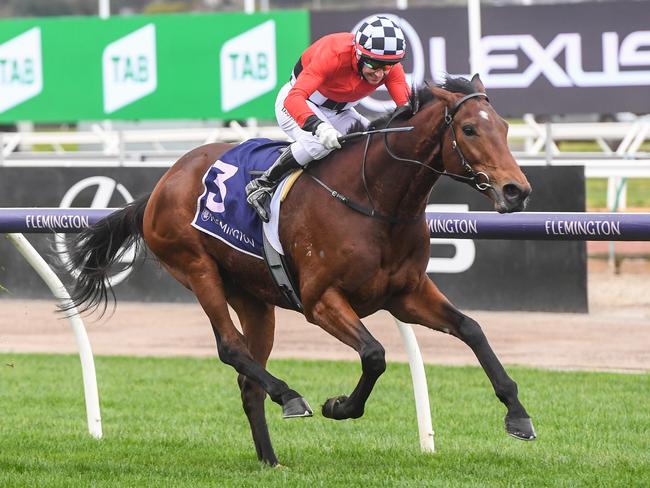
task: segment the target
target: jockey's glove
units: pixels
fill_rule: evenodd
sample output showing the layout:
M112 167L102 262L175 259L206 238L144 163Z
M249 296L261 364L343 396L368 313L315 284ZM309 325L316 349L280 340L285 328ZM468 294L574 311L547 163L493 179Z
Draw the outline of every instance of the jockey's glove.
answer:
M326 122L321 122L315 130L315 134L321 144L327 149L334 149L341 148L341 145L337 139L343 135L330 124Z

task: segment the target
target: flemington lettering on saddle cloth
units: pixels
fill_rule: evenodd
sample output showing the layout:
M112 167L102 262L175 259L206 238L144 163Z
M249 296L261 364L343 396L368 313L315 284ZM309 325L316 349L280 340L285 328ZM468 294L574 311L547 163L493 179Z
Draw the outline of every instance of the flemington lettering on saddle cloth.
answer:
M255 176L251 176L250 171L264 171L276 160L280 153L289 143L284 141L275 141L268 139L258 138L248 140L225 153L212 165L203 177L204 191L197 201L197 209L192 225L201 231L208 234L245 253L259 258L263 256L262 222L250 205L246 202L245 187Z

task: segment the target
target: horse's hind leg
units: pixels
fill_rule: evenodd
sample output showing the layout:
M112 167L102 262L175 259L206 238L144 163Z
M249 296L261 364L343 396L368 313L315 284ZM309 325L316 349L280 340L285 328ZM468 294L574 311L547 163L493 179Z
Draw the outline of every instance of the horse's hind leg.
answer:
M341 396L328 399L322 407L322 413L326 417L338 420L350 418L357 418L363 415L366 402L379 376L385 371L386 365L384 347L369 333L345 298L336 291L331 289L325 292L317 304L312 308L310 320L314 321L326 331L344 343L352 347L359 354L362 365L362 375L357 385L349 397Z
M239 317L243 333L248 349L253 357L261 366L265 367L273 345L275 324L274 307L243 293L228 294L228 301L234 309ZM238 380L244 410L249 422L257 454L259 460L272 466L278 465L278 461L273 449L266 421L264 402L266 394L258 384L241 373Z
M488 377L495 391L496 395L507 408L505 420L506 431L514 437L525 440L533 440L536 436L531 419L518 398L518 389L516 384L508 375L489 344L487 339L478 323L456 309L428 278L424 278L415 292L401 297L390 304L389 311L397 318L407 323L415 323L423 325L429 328L446 332L458 337L472 349Z
M216 340L219 357L223 362L232 366L239 373L254 381L266 391L272 400L283 407L283 416L288 417L311 415L311 411L305 400L295 391L289 388L286 383L271 375L265 368L255 361L247 347L244 337L236 328L229 314L222 280L215 262L206 255L205 259L196 260L192 265L191 270L186 273L187 282L210 320Z

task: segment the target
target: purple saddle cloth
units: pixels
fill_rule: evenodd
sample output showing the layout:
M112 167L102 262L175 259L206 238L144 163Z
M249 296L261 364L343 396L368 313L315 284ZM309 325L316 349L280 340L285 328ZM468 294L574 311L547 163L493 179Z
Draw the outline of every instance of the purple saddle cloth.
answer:
M289 143L285 141L275 141L263 138L255 138L244 142L223 154L209 169L203 177L204 191L197 201L197 209L192 225L196 228L247 254L262 258L263 254L262 233L262 222L256 213L246 200L245 187L256 175L251 175L250 171L264 171L270 167Z

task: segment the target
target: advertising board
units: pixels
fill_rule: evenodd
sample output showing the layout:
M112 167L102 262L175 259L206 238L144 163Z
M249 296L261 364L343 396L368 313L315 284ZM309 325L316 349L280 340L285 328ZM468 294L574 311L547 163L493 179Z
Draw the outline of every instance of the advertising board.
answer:
M525 113L542 114L610 114L620 112L650 113L650 99L647 95L650 88L650 32L647 21L649 11L647 1L615 1L496 6L486 5L481 6L481 35L478 71L494 106L501 115L520 116ZM407 55L404 64L410 81L420 85L425 81L441 82L446 74L470 76L467 8L463 7L422 8L402 10L367 10L321 11L312 13L310 21L312 41L332 32L353 31L368 16L378 14L387 15L400 24L406 35ZM390 108L385 88L360 104L367 112L378 112Z
M27 120L35 122L56 122L116 119L242 119L250 117L273 119L278 80L282 84L287 79L296 60L308 44L308 13L304 11L280 11L262 14L225 13L198 15L171 15L100 18L76 17L0 20L0 123Z

